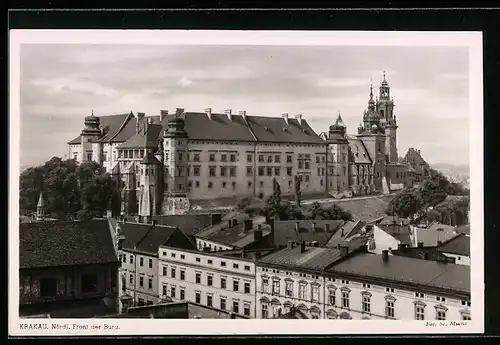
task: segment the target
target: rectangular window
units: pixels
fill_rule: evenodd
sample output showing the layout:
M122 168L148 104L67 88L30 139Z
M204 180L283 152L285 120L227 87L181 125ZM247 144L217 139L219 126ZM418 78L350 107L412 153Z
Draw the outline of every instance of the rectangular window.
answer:
M150 289L152 289L153 282L151 278L149 278L148 281L148 289L152 290Z
M239 314L239 301L233 300L233 307L232 309L233 313L238 314Z
M362 311L366 313L370 313L370 297L368 296L363 296L362 299Z
M272 167L267 167L267 176L272 176Z
M230 167L230 175L231 177L235 177L236 175L236 167Z
M264 162L264 155L258 155L258 161L260 162Z
M286 168L287 172L287 176L292 176L292 168L290 167L288 167Z
M280 291L280 282L277 280L273 280L273 289L272 291L273 295L279 295Z
M310 162L309 161L305 161L305 169L310 169Z
M124 253L122 257L122 262L125 263L126 263L127 254Z
M303 161L298 161L298 169L303 169L304 163Z
M304 175L305 177L305 182L309 182L310 178L310 176L308 175Z
M267 157L267 161L268 163L272 163L272 158L274 158L270 155L268 156Z
M151 259L149 259L149 268L153 268L153 260Z
M252 155L247 155L247 162L252 162Z
M163 272L163 276L167 276L167 266L163 266L162 272L163 270L162 274Z
M194 167L193 165L193 172L194 176L200 176L200 166L195 165Z
M333 289L329 289L328 299L329 303L329 305L334 306L335 306L336 301L335 290Z
M216 176L216 167L214 166L209 166L209 176L212 177Z
M250 294L250 284L249 282L245 282L244 285L244 293L249 294Z
M180 300L183 301L185 300L185 290L186 289L182 288L180 290Z
M275 163L280 163L280 155L275 155Z
M133 278L134 278L133 274L130 274L129 279L129 284L132 285L134 280Z
M251 166L247 166L246 170L247 176L252 176L253 174L253 168Z
M385 313L386 317L394 318L394 301L392 300L386 300L386 304Z
M424 307L420 305L416 305L415 308L415 320L424 320L425 318L425 311Z
M246 316L250 316L250 304L248 303L244 303L244 315Z
M314 285L312 287L312 302L319 302L319 287Z
M232 162L236 162L236 155L235 154L231 154L230 157L230 161Z
M220 284L222 289L226 289L226 278L222 277L221 278Z
M306 290L307 286L304 284L300 284L299 287L299 299L301 299L305 300L306 298Z
M199 162L200 161L200 157L199 153L195 153L193 159L195 162Z
M167 296L167 286L168 285L164 284L162 286L162 294L163 296Z
M287 155L286 162L288 163L292 163L292 156L291 155Z
M258 167L258 176L264 176L264 167Z
M275 176L280 176L280 167L275 167L274 170Z
M210 153L209 156L209 160L210 162L214 162L215 160L215 155L214 153Z
M139 286L142 287L144 286L144 279L141 275L139 278Z
M349 292L347 291L342 291L342 307L347 308L349 308Z
M239 281L233 280L233 291L239 291Z
M213 184L210 180L208 183L208 187L210 190L213 186Z
M185 280L185 270L180 270L180 280Z
M446 311L444 310L439 309L437 310L436 311L436 319L439 320L446 320Z
M140 256L140 266L143 267L144 262L142 261L144 261L142 256L141 258Z
M220 169L220 176L227 176L227 167L223 166L221 166Z
M171 296L172 298L176 298L176 288L175 286L171 286Z
M239 267L239 265L237 264L233 264L233 269L238 269Z
M208 277L207 275L207 284L208 286L212 286L213 284L213 277L209 275Z
M198 284L202 283L201 282L201 273L197 272L195 275L195 282Z
M250 266L245 265L244 268L245 271L250 271Z
M208 307L212 307L213 302L213 298L212 295L207 295L207 305Z
M226 310L226 298L224 297L220 297L220 309L222 310Z
M267 319L268 317L268 305L266 304L262 304L261 307L261 311L262 319Z
M176 270L175 268L171 268L171 277L175 279L176 277Z
M293 282L289 281L286 281L285 290L285 295L289 297L292 297L293 295Z
M227 155L226 154L222 154L221 157L221 162L227 162Z
M266 278L262 278L262 280L261 285L262 283L261 290L262 292L267 293L269 292L269 286L268 279Z

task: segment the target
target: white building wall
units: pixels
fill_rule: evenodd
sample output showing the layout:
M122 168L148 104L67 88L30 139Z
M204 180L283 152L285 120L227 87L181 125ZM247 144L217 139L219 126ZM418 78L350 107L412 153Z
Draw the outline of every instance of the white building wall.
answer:
M69 147L68 154L68 158L70 159L74 159L78 162L80 162L82 153L82 145L80 144L70 144Z
M214 308L233 312L251 318L255 318L255 264L249 260L225 257L200 252L186 251L168 247L159 247L159 258L158 273L159 277L158 290L162 298L165 294L175 301L185 300ZM226 301L225 307L221 305L221 299ZM237 310L232 308L235 302L238 306ZM234 290L234 282L237 282L237 291ZM181 300L181 291L184 291L184 298ZM198 273L201 281L196 281ZM226 284L224 288L222 284L224 279ZM208 300L211 296L211 306ZM246 306L247 315L244 314ZM250 290L245 292L245 287ZM184 272L182 277L180 272ZM209 280L211 276L211 286Z
M460 255L449 253L441 253L447 257L454 258L455 260L455 264L470 266L470 257L468 256Z
M160 300L158 290L158 259L153 256L138 254L123 250L121 254L125 257L125 261L122 259L120 276L124 274L126 279L126 288L125 292L134 298L135 304L141 300L145 303L158 303ZM141 277L143 284L142 288L140 285ZM141 264L141 257L142 259L142 267Z
M228 250L235 249L234 247L230 246L217 242L208 240L201 238L196 238L196 245L199 250L202 250L207 247L209 248L209 251L215 251Z
M375 242L375 250L369 250L375 253L381 254L383 250L387 250L391 249L395 250L398 249L398 245L400 241L388 234L377 226L374 226L373 234L373 238Z
M318 274L305 273L292 270L285 270L261 266L256 267L256 290L257 318L265 318L263 311L267 309L267 318L272 318L288 312L292 305L299 308L303 312L310 317L324 318L324 278ZM279 292L273 291L273 282L279 282ZM305 286L305 295L301 296L299 292L300 286ZM291 294L287 292L287 282L291 283ZM313 300L313 289L316 289L317 294Z

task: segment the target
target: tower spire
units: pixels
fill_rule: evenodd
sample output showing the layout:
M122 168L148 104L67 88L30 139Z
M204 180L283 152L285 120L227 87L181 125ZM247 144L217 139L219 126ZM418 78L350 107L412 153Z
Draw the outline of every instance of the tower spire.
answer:
M386 81L386 72L384 69L383 74L383 81Z

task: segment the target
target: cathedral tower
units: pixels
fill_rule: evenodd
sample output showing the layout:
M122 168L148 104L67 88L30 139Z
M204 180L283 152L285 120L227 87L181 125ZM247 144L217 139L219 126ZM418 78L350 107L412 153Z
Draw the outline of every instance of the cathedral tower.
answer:
M96 161L100 163L101 155L101 147L100 143L93 144L96 140L100 138L102 134L100 127L100 121L99 117L94 116L93 111L91 115L86 117L84 121L85 126L81 133L81 153L80 162Z
M45 216L45 203L43 197L43 192L40 192L39 200L37 205L36 220L42 220Z
M161 163L157 160L152 151L148 150L143 159L140 166L139 201L139 215L142 219L143 222L148 223L152 221L152 216L157 214L156 204L157 206L157 194L159 170L161 167Z
M386 154L388 162L398 162L397 143L397 130L398 126L394 112L394 102L390 95L390 86L386 80L386 76L384 71L383 80L379 88L379 98L376 105L377 111L379 114L386 138Z
M327 149L327 192L341 192L349 188L348 167L348 163L349 143L346 137L346 127L339 113L334 125L330 126L327 141L328 146Z
M164 136L164 144L165 184L165 195L163 199L162 214L183 214L189 210L189 201L187 197L188 191L188 180L187 176L188 170L188 135L185 130L185 121L182 117L184 109L177 109L176 114L168 121L166 130Z

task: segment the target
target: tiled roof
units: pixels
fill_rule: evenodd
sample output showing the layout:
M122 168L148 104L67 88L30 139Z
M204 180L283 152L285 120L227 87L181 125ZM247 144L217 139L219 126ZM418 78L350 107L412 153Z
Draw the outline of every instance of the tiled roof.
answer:
M234 226L228 222L236 220L238 224L236 227L242 227L244 220L250 219L249 216L244 213L236 211L232 211L225 214L222 218L222 222L218 224L208 226L204 229L198 232L195 236L202 238L208 238L214 234L221 232L224 229L228 229L226 228ZM265 217L260 216L252 218L254 226L265 223Z
M196 235L196 237L205 239L211 241L236 247L237 248L241 248L246 246L254 242L254 232L257 228L258 224L253 223L253 229L245 231L243 226L245 225L242 222L238 224L230 227L222 225L218 231L212 231L209 233L206 231L201 232ZM261 221L260 223L262 231L262 237L267 236L271 233L269 230L270 226Z
M315 247L306 246L304 254L300 252L300 246L296 246L293 248L284 248L263 257L257 263L299 268L317 270L322 270L342 258L339 250L335 248Z
M292 220L294 221L274 221L274 244L279 245L286 245L290 241L298 242L303 241L307 242L318 241L320 246L324 246L332 236L345 222L341 220L302 220L298 221ZM296 232L296 224L299 223L299 233ZM328 233L326 230L326 223L329 227ZM314 224L314 233L313 230L313 222Z
M360 164L369 164L371 163L371 159L367 150L362 140L354 136L348 134L347 138L349 143L349 146L353 156L354 162Z
M155 220L156 224L170 226L174 226L179 228L184 234L189 235L195 235L203 229L211 225L212 219L212 214L195 214L193 215L177 215L157 216L153 216L153 220Z
M303 118L300 124L298 119L289 119L287 124L283 118L279 117L247 116L247 120L258 141L267 142L289 142L304 143L325 144L324 140L319 137L307 123Z
M415 227L413 228L415 240L416 243L422 242L424 246L437 246L437 242L439 237L439 241L444 242L456 236L455 228L444 224L437 223L433 223L427 228L421 228ZM443 231L438 231L438 229L443 229Z
M378 225L379 228L395 238L404 244L410 245L412 244L411 237L411 231L409 226L403 225L403 226L395 224L390 224L392 225Z
M129 113L124 114L108 115L98 116L100 121L100 127L108 131L105 135L98 140L102 142L106 142L110 139L117 133L118 133L122 126L129 117L134 117ZM81 136L79 136L67 143L69 144L81 144ZM133 133L135 133L135 118L132 118L133 121L129 121L125 127L129 127L131 122L133 122L132 126L133 130Z
M161 136L162 126L158 124L147 124L147 129L145 133L136 134L131 137L127 140L121 145L120 144L119 149L130 148L158 148L158 140Z
M19 231L20 269L89 264L118 263L107 220L90 220L88 221L59 221L24 223L20 224Z
M470 295L470 266L451 264L400 256L389 255L388 261L384 262L381 255L366 253L359 253L348 258L328 269L328 271L339 273L351 274L357 276L372 277L402 283L415 284L435 288L449 289Z
M185 130L187 133L190 140L215 140L238 141L256 141L249 129L243 117L239 115L232 115L232 121L224 114L219 114L211 113L211 120L206 113L187 112L182 115L185 119ZM167 127L167 122L172 119L175 115L167 115L164 119L162 124L166 130Z
M441 252L466 256L470 256L470 239L467 235L460 234L449 240L443 243L437 250Z
M137 246L139 242L146 234L152 226L152 225L141 224L137 223L130 223L128 222L122 223L120 221L119 226L121 231L125 237L125 240L122 245L123 249L133 250L135 246Z
M357 235L363 228L365 224L359 220L357 221L348 221L342 226L341 226L339 230L335 232L326 245L328 247L335 247L339 244L348 243L348 239L353 236Z

